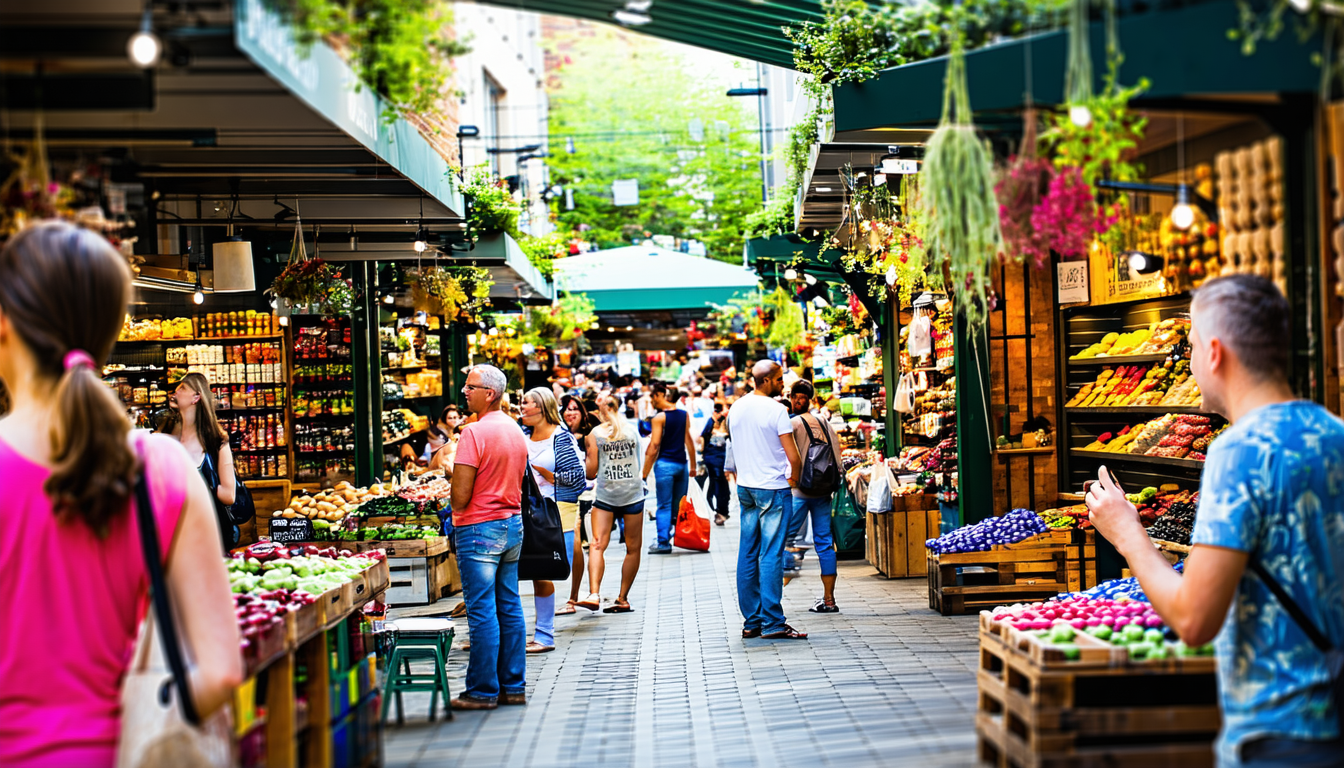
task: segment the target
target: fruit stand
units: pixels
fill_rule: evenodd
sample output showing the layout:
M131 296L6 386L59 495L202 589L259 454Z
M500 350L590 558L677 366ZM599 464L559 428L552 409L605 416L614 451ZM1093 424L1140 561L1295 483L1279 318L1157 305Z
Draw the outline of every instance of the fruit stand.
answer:
M388 565L381 551L345 558L331 549L325 554L263 542L236 551L228 563L243 640L246 680L234 694L234 711L237 757L241 766L333 768L374 764L380 760L380 700L372 619L365 607L382 608L377 602L389 585Z

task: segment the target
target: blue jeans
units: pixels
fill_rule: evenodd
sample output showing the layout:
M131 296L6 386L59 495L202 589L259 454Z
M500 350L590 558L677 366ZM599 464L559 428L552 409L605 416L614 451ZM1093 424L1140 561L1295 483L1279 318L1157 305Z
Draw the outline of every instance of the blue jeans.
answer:
M782 572L785 530L793 506L790 489L766 490L738 486L741 534L737 571L738 599L746 630L760 629L765 634L784 631L785 623L781 602L783 589Z
M1330 768L1341 764L1340 755L1344 748L1344 740L1338 739L1331 741L1312 741L1277 738L1267 738L1250 741L1241 746L1241 759L1237 766L1248 768ZM1220 766L1220 768L1233 768L1233 766Z
M522 542L522 522L520 514L503 519L455 528L454 539L470 631L470 651L464 696L478 700L495 701L501 692L515 694L525 692L525 656L526 630L518 587L518 564Z
M656 483L657 509L656 517L657 533L657 542L659 546L668 546L671 542L672 528L676 514L674 508L687 493L689 473L689 468L687 462L678 462L659 458L654 465L654 472Z
M831 515L832 499L829 495L821 498L792 497L792 516L785 538L785 547L792 546L799 538L810 514L816 553L824 576L837 575L837 561L831 531ZM795 560L793 553L785 551L783 566L786 570L794 566Z

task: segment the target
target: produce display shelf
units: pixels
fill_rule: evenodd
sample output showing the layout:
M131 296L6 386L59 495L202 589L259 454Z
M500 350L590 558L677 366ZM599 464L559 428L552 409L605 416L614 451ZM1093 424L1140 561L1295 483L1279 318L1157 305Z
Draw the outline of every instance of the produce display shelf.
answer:
M1204 461L1192 459L1167 457L1077 449L1072 449L1069 454L1081 457L1132 463L1141 463L1198 469L1204 467Z
M1072 414L1142 414L1146 413L1161 414L1173 413L1178 414L1201 414L1208 413L1198 406L1172 406L1152 405L1150 406L1114 406L1092 407L1066 407L1065 412Z
M1054 446L1046 446L1048 447L1013 449L997 449L993 451L993 455L1006 459L1014 456L1025 455L1041 455L1052 454L1056 451Z
M148 339L129 340L125 339L118 339L116 344L153 344L176 343L205 342L243 342L284 340L284 334L266 334L264 335L229 336L203 337L195 337Z
M1165 361L1172 353L1154 353L1150 354L1111 356L1100 356L1088 358L1069 358L1067 362L1070 367L1083 367L1114 364L1119 365Z
M257 479L244 479L245 484L250 488L274 488L283 487L289 483L283 478L259 478Z

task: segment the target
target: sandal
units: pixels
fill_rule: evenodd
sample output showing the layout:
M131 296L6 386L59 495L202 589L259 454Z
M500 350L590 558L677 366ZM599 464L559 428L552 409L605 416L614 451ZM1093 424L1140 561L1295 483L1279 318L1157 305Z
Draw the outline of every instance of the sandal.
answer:
M603 610L603 613L612 614L633 612L633 609L628 602L623 603L618 600Z
M601 599L599 595L595 593L591 593L585 600L573 603L571 603L572 606L579 607L592 611L598 611L601 607Z
M801 632L786 624L781 631L760 635L765 639L791 639L804 640L808 637L807 633Z
M824 598L819 598L808 611L815 613L839 613L838 607L834 601L827 602Z
M461 602L455 606L449 614L449 618L454 619L458 619L465 618L467 614L467 610L465 602Z
M525 652L528 654L539 654L554 651L557 646L551 645L545 645L535 641L528 641Z
M571 615L576 613L575 607L576 603L572 601L567 601L565 605L555 611L554 615L558 616L565 615Z

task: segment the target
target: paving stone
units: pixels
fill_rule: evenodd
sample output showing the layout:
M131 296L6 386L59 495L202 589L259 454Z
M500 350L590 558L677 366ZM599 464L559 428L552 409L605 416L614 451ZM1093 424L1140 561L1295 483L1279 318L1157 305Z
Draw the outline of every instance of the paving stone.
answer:
M837 594L841 614L817 615L807 611L821 592L815 556L804 559L804 575L785 588L784 609L790 623L811 635L808 641L743 640L736 596L737 516L724 528L713 528L711 553L678 552L672 556L644 557L630 598L636 612L625 614L580 613L556 618L556 652L528 657L528 706L459 714L454 721L425 722L429 694L406 694L407 726L385 728L385 764L394 768L425 766L523 765L545 768L608 766L726 768L917 765L923 768L973 765L978 623L975 617L943 617L928 609L924 580L884 580L862 561L840 561ZM454 648L447 670L454 696L462 690L468 653ZM614 597L625 551L615 543L609 550L605 586ZM534 626L531 584L522 584L523 604L529 630ZM435 610L393 608L392 615L434 615ZM446 613L457 602L450 599L432 607ZM654 528L646 522L646 540Z

